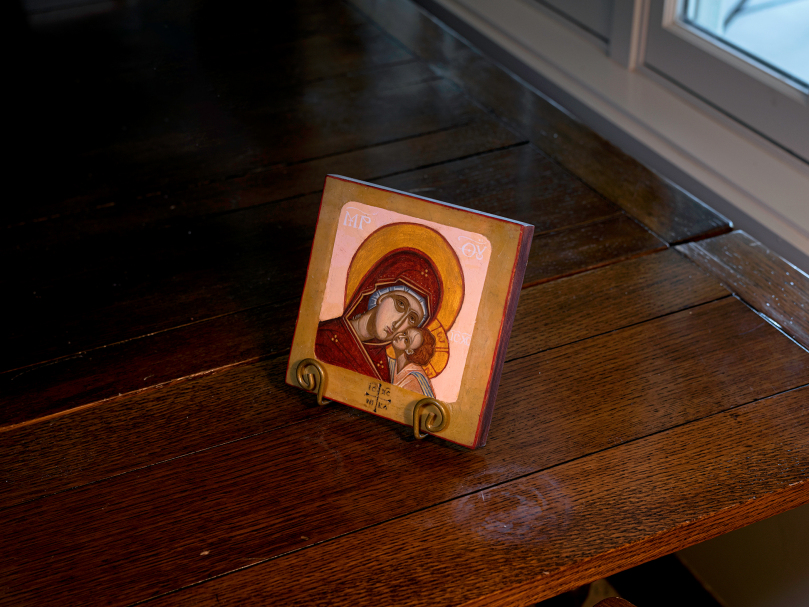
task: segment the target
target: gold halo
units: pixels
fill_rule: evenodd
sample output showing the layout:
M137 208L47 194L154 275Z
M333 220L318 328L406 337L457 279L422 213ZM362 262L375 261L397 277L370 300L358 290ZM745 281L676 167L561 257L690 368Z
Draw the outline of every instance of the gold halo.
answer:
M437 321L443 331L453 325L461 307L464 294L463 273L456 254L444 237L436 231L423 225L407 223L397 223L384 226L371 234L358 248L350 264L347 277L344 307L353 299L360 284L367 273L378 261L397 249L412 249L424 253L433 263L438 273L443 290L440 306L429 328Z
M449 342L444 327L437 321L433 321L427 327L436 339L435 350L432 358L423 368L428 378L432 379L442 372L448 363L449 357Z

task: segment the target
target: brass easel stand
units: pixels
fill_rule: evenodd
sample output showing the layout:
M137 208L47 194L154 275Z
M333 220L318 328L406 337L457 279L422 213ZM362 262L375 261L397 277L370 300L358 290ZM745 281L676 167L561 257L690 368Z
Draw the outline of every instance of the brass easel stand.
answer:
M322 399L326 388L327 375L325 370L321 363L314 359L310 358L306 358L301 361L296 369L296 379L300 387L307 391L316 393L318 405L324 405L329 403L330 401Z
M424 439L428 434L421 431L422 426L429 433L435 433L444 430L449 424L450 418L449 409L442 403L432 398L424 398L416 403L413 414L413 424L414 434L417 439ZM316 394L318 405L324 405L331 402L323 398L326 389L327 377L326 370L320 362L311 358L306 358L299 363L296 369L296 379L299 386L305 390ZM422 418L426 416L423 425Z
M432 398L424 398L417 402L413 414L413 426L415 439L424 439L429 434L421 432L421 419L426 412L426 420L423 426L429 433L434 433L439 432L444 429L449 425L450 419L449 409L442 403ZM437 411L426 410L427 407L431 407Z

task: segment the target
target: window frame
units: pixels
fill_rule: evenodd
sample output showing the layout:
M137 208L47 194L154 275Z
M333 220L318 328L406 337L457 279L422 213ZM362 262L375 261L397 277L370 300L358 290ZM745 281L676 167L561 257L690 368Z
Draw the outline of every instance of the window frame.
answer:
M683 0L648 0L648 14L643 59L643 65L778 146L809 164L809 88L787 78L717 39L678 19Z

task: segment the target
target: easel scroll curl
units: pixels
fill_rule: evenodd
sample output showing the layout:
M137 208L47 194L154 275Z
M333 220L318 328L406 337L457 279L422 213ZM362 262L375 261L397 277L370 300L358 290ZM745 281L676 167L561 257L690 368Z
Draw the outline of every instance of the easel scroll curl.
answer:
M318 405L325 405L331 402L322 398L326 390L327 376L326 370L320 362L311 358L306 358L299 363L296 369L296 379L299 386L305 390L316 394Z
M425 398L418 401L415 406L413 413L413 428L415 438L422 439L431 434L439 432L447 428L450 422L450 414L447 406L433 398ZM422 428L426 429L427 433L421 432ZM422 422L423 417L426 417L423 424Z

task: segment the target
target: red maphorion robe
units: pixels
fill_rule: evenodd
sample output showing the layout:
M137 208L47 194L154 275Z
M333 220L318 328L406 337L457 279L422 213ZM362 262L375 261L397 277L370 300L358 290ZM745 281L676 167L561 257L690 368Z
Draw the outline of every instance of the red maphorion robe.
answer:
M330 364L342 367L390 383L390 376L387 357L385 350L385 344L364 344L360 342L355 332L347 320L343 316L319 323L315 343L315 354L318 360Z

